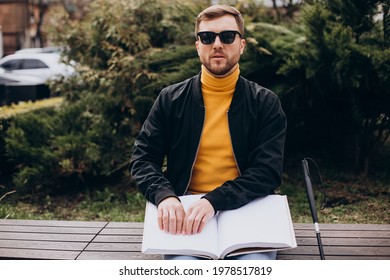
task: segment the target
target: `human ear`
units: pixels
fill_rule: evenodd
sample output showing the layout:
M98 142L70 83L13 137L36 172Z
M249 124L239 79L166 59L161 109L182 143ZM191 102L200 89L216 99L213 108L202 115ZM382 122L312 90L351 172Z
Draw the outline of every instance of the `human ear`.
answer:
M240 55L242 55L245 49L246 43L245 39L241 39L240 44Z

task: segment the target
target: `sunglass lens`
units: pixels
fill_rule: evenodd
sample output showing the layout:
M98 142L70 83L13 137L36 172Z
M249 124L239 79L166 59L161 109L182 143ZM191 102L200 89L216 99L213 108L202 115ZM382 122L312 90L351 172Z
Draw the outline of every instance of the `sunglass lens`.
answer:
M221 42L225 44L229 44L233 43L235 39L236 33L231 31L224 31L222 32L221 32L219 36L220 36Z
M215 41L216 35L215 33L211 32L201 32L200 31L199 36L203 44L207 44L205 45L211 44Z

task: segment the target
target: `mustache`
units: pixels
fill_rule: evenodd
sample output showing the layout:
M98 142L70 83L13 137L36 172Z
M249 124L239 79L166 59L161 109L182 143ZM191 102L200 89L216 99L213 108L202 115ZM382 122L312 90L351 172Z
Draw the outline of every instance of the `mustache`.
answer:
M217 56L222 56L226 57L225 53L221 50L217 50L213 52L211 56L212 57L219 55Z

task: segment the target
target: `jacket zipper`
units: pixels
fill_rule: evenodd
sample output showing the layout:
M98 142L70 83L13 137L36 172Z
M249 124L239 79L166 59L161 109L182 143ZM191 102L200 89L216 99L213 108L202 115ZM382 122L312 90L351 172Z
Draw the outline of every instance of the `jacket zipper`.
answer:
M190 184L192 176L194 166L196 161L200 146L201 139L203 134L203 130L205 122L206 116L206 106L204 106L204 118L202 126L201 134L199 140L196 152L192 165L190 172L190 174L185 190L183 194L184 195L186 194Z
M228 125L228 129L231 142L233 154L233 156L237 169L239 173L239 175L241 175L241 171L237 161L234 149L233 143L232 136L230 128L229 117L229 110L227 110L226 115L227 115Z

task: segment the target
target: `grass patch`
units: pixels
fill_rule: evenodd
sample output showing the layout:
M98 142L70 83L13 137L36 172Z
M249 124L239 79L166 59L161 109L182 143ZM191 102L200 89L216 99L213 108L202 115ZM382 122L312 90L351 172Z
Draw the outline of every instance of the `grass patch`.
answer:
M68 220L91 221L139 222L144 220L144 209L146 201L141 194L134 190L126 192L120 190L105 188L104 190L95 192L88 194L73 194L69 196L50 196L30 198L19 198L15 196L0 203L0 218L8 217L10 219L27 219L50 220Z
M360 193L350 194L346 197L333 196L331 192L323 203L324 196L321 194L317 194L316 199L317 204L316 205L319 223L356 223L379 224L390 224L389 205L389 194L379 193L375 196L362 196ZM289 204L293 222L302 223L313 223L305 188L300 186L286 185L286 184L281 187L281 192L288 195ZM374 189L376 189L380 192L382 188L375 186L370 186ZM354 199L351 201L346 200L348 197ZM290 193L292 189L294 189L294 193Z
M389 205L390 195L389 197L390 184L386 179L378 183L375 179L365 178L353 174L329 172L329 170L325 170L323 178L325 194L319 188L319 180L313 180L313 186L319 223L355 223L378 224L390 224ZM288 177L286 174L279 192L288 196L289 204L293 222L302 223L311 223L313 222L307 197L303 177L297 176ZM300 170L296 170L297 171L290 174L300 174Z

